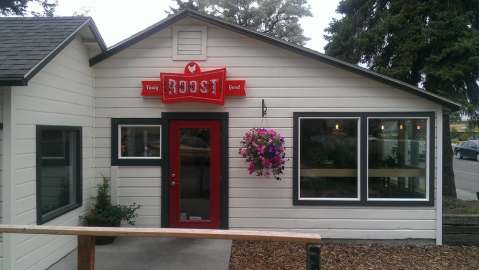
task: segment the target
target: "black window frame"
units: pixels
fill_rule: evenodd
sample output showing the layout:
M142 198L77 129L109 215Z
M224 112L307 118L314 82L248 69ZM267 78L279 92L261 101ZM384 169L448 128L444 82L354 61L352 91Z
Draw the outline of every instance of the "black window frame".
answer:
M161 131L160 133L163 138L164 133L163 131L164 127L162 118L111 118L111 166L159 166L163 165L164 159L163 153L164 143L162 138L160 138L161 146L160 150L161 154L160 158L144 158L146 159L138 158L119 158L118 152L119 138L119 132L118 127L124 125L140 126L157 125L161 127Z
M435 168L435 139L435 112L293 112L293 205L323 205L346 206L434 206ZM360 176L360 195L359 193L360 200L353 201L349 200L303 200L299 199L299 179L298 175L299 166L298 162L299 144L299 119L306 117L331 118L358 117L360 122L360 133L358 134L360 143L360 166L358 169ZM368 200L368 186L368 179L367 175L368 171L368 118L376 118L374 117L382 118L386 117L397 118L427 118L428 120L428 147L428 177L427 181L428 189L428 200L399 200L395 199L387 200Z
M37 224L41 225L61 216L82 206L83 198L83 165L82 130L82 126L68 126L46 125L36 125L36 177L36 199L37 205L36 209L37 217ZM72 131L77 132L77 143L76 147L77 153L77 169L76 177L77 181L75 186L76 190L76 199L75 203L64 206L52 211L44 216L41 212L42 206L42 192L41 165L41 153L42 151L40 142L41 132L46 130L51 130Z

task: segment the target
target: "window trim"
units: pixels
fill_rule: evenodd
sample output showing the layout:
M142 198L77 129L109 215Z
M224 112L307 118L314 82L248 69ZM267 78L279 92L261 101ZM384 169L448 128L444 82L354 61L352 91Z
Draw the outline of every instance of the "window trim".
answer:
M44 224L73 210L82 206L83 200L83 169L82 165L83 161L82 134L82 126L67 126L45 125L37 125L36 129L36 197L37 207L36 205L37 224L40 225ZM75 185L76 189L76 199L75 203L60 207L46 214L41 214L42 203L41 199L42 195L41 189L42 185L41 172L40 159L41 147L40 142L41 132L45 130L52 130L73 131L77 132L78 142L76 146L77 148L77 167L78 169L76 177L78 180Z
M413 202L415 201L420 202L425 202L429 201L429 193L430 187L429 182L431 181L430 176L430 162L431 162L429 153L431 152L429 140L430 142L430 135L431 129L430 124L431 118L427 116L422 117L416 116L407 117L399 116L401 117L387 116L381 116L377 117L373 116L367 116L366 119L367 130L366 159L367 168L366 169L366 199L370 202L382 201ZM370 198L369 195L369 119L411 119L426 120L426 126L427 130L426 139L426 175L426 198L422 199L416 198Z
M293 112L293 205L319 205L352 206L434 206L435 178L435 165L436 161L435 156L435 120L435 112L428 111L412 112L407 112ZM360 165L359 172L361 185L360 192L360 200L350 201L352 200L308 200L300 199L299 194L299 138L299 118L306 118L304 117L315 118L322 118L326 117L333 118L360 117L360 123ZM368 164L368 118L381 118L379 117L394 118L428 118L428 148L427 159L428 167L426 168L428 176L426 180L427 200L408 199L396 200L392 199L378 200L368 200L368 191L367 186L368 180L367 176Z
M160 138L161 145L160 146L160 157L122 157L119 149L121 149L121 140L118 138L121 134L120 128L127 126L142 126L151 127L153 126L160 127L160 133L163 138L163 120L160 118L111 118L111 166L159 166L163 164L163 147L164 147L162 138Z
M160 124L119 124L117 130L118 134L117 141L117 148L120 149L121 147L121 141L118 136L121 136L121 128L124 127L159 127L160 129L160 134L162 134L162 125ZM118 155L117 158L120 160L142 159L155 160L160 160L162 159L162 155L161 151L162 145L160 145L160 155L158 156L145 157L135 156L123 156L121 155L121 151L117 151ZM160 140L161 142L161 137Z
M302 198L300 193L301 187L301 183L300 179L301 175L300 172L300 168L298 167L297 177L298 181L298 188L297 192L298 200L305 201L361 201L361 148L361 135L361 117L358 116L354 117L346 116L342 117L322 116L314 117L316 116L298 116L298 137L297 148L298 154L297 156L298 160L298 164L300 164L301 153L300 149L301 145L300 135L301 137L301 119L336 119L340 120L343 119L356 119L357 127L357 181L357 196L354 198L341 198L337 197L331 198L324 197L308 198Z

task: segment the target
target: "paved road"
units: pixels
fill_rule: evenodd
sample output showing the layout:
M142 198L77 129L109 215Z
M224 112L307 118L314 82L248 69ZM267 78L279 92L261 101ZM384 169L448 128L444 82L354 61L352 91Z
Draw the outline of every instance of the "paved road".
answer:
M458 197L462 199L477 199L476 192L479 192L479 162L471 160L464 160L454 159L453 165L454 167L455 178L456 188L458 193Z

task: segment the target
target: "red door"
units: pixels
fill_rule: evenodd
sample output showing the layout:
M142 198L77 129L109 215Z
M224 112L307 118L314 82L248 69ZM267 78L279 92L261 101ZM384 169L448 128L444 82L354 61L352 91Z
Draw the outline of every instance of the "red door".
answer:
M214 120L171 120L169 124L169 221L169 227L198 228L219 228L220 224L220 146L220 121Z

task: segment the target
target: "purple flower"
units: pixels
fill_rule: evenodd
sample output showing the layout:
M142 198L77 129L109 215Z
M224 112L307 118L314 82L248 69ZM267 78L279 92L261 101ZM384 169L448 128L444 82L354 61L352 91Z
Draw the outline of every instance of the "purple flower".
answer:
M273 129L259 128L254 128L246 132L240 144L241 146L238 152L249 164L248 167L248 172L251 174L255 173L258 177L264 175L268 176L272 174L276 179L280 179L279 175L283 173L284 169L285 157L284 137L283 137Z

